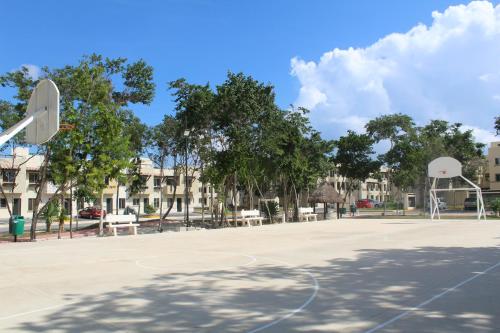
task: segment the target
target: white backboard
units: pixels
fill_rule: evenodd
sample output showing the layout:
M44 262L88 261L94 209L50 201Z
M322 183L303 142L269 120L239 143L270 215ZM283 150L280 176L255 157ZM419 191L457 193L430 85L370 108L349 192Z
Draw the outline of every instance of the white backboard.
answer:
M46 142L52 138L57 132L59 129L59 91L55 83L47 79L39 81L30 98L27 109L27 116L34 115L34 120L26 128L26 142L30 144L41 144Z
M428 168L428 176L436 178L447 178L458 177L462 175L462 167L461 163L457 160L453 158L449 157L440 157L435 159L429 163Z

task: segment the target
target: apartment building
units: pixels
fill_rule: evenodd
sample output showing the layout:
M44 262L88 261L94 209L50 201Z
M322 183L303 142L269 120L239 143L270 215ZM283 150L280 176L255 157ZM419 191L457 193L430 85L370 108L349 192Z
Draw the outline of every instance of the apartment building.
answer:
M485 183L487 183L490 190L500 191L500 141L495 142L491 142L488 150L488 154L487 158L488 162L487 166L488 170L485 174Z
M162 178L160 169L155 167L150 159L144 158L141 162L141 176L144 177L145 185L140 193L133 195L129 192L127 186L119 184L114 180L107 181L107 186L103 192L104 209L109 213L122 215L128 206L144 214L146 206L151 206L160 214L160 200L162 204L164 213L171 203L173 205L172 212L185 213L185 189L186 179L184 174L174 176L174 171L170 169L164 169ZM33 204L37 194L36 189L39 179L39 171L43 161L43 155L30 155L28 148L17 147L12 155L0 156L0 166L2 174L1 183L6 197L0 194L0 218L9 218L7 205L11 206L12 213L28 217L32 215ZM188 172L187 183L188 187L189 207L190 212L200 209L204 204L207 208L211 203L209 186L202 186L197 173ZM49 182L41 189L42 193L41 201L43 206L55 193L58 187ZM77 202L73 201L74 212L90 205L99 205L99 202L93 203ZM69 212L70 202L70 193L64 193L68 197L65 201L65 207ZM174 199L174 184L177 180L176 194Z
M392 189L388 187L387 173L388 171L387 167L383 166L380 169L380 179L371 177L360 183L357 187L345 201L349 204L358 200L365 199L370 199L378 201L388 201L394 194ZM334 171L331 171L329 175L326 179L326 181L334 185L334 187L343 197L346 193L346 185L347 187L346 179L338 174Z

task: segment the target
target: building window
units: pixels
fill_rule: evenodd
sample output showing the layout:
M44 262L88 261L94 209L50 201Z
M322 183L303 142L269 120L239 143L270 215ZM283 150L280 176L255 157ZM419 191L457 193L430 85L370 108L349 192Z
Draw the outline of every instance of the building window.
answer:
M154 188L160 188L161 186L161 177L154 177Z
M33 208L35 200L34 198L29 198L28 201L28 211L33 211Z
M3 170L3 182L6 183L13 183L15 182L16 174L16 170Z
M133 204L134 206L138 206L139 204L139 199L137 198L133 198Z
M84 201L82 200L78 200L77 203L77 210L80 210L84 208Z
M151 176L142 175L140 176L141 180L141 188L142 190L146 190L148 188L148 184L147 183L150 177Z
M125 199L123 198L119 198L119 209L124 209L125 207Z
M159 208L160 204L160 199L158 198L154 198L154 208Z
M174 186L176 182L178 185L180 181L180 176L175 176L177 177L172 176L168 176L167 178L166 176L166 181L167 185Z
M495 165L500 165L500 158L495 158Z
M37 172L29 172L28 175L29 183L30 185L35 184L37 184L39 181L39 173Z
M71 200L69 198L65 198L67 199L64 199L64 206L65 214L69 214L71 211Z
M5 198L1 198L0 201L0 208L6 208L7 206L7 202Z
M110 179L109 177L105 177L105 181L104 179L105 185L109 185Z
M500 174L495 174L495 180L496 182L500 182Z

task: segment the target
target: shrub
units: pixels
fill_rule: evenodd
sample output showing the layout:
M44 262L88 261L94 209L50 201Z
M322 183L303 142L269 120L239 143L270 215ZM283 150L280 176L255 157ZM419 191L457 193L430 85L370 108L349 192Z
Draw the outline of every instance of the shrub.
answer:
M279 205L277 202L273 201L266 201L261 207L261 211L265 217L271 220L271 221L278 215L279 211Z
M60 209L59 204L57 201L51 201L46 207L42 214L42 217L45 218L46 227L46 231L50 233L51 226L53 221L56 220L60 213Z
M148 204L144 207L144 212L147 214L152 214L156 212L156 210L152 205Z
M495 200L491 201L490 206L491 210L498 216L500 211L500 198L496 198Z

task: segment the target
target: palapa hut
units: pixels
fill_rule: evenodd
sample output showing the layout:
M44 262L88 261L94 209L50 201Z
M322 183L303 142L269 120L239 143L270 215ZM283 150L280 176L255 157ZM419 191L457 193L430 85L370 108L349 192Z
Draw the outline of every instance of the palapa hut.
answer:
M327 209L327 204L331 204L336 203L337 218L341 217L340 216L339 204L344 202L344 200L338 192L334 188L330 183L324 182L317 187L310 195L308 199L309 203L324 203L324 219L326 219Z

